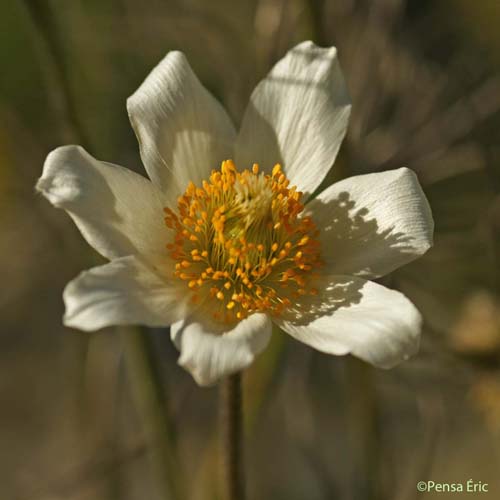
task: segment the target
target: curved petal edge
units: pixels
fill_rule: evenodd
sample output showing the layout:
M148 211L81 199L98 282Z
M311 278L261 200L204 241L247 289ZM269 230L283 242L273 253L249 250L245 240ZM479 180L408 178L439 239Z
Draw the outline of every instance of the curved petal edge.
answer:
M63 319L66 326L86 331L92 331L115 325L145 325L154 327L167 326L176 321L188 313L186 301L180 300L178 290L166 283L164 279L153 272L151 268L134 257L130 256L114 260L107 264L83 272L67 285L63 294L66 311Z
M342 355L349 353L380 368L390 368L414 355L418 351L420 339L422 320L421 315L412 303L402 294L370 281L348 276L332 276L323 279L322 290L315 300L319 303L304 304L306 312L300 317L286 319L277 323L282 329L298 340L305 343L318 350L329 354Z
M256 313L234 325L225 327L211 323L207 323L205 319L201 319L195 316L186 319L172 325L171 330L172 340L181 353L178 363L191 373L197 383L202 386L213 385L221 378L246 368L267 345L271 336L272 324L266 314Z

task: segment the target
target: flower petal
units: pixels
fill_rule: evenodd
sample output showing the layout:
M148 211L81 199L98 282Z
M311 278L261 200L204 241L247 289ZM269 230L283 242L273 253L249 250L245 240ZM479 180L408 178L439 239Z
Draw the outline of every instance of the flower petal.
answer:
M396 170L352 177L332 185L306 206L320 230L320 237L322 245L322 258L326 261L328 274L349 274L371 278L384 275L424 254L432 246L434 225L431 210L415 174L406 167Z
M276 322L281 328L298 340L326 353L340 355L350 353L378 367L389 368L406 359L417 352L419 344L421 325L421 316L411 302L401 293L386 288L378 284L358 278L346 276L333 276L324 279L319 297L306 299L301 304L297 304L297 313L294 319L290 317Z
M164 221L163 204L161 194L150 181L128 169L96 160L79 146L63 146L51 152L45 162L42 176L39 180L36 187L54 206L65 209L72 218L89 244L104 256L109 259L132 254L143 254L164 252L169 236Z
M167 283L149 267L131 255L114 260L109 263L83 272L66 286L63 296L66 308L64 319L65 325L87 331L91 331L112 325L141 324L149 326L166 326L178 320L186 314L186 301L180 299L179 291L173 286Z
M334 47L327 49L319 48L311 42L303 42L288 52L286 56L276 64L265 79L259 83L252 95L244 117L236 148L236 164L247 169L255 162L260 163L264 170L269 171L277 162L281 164L292 185L296 185L300 191L310 194L318 187L332 165L345 135L350 111L350 101Z
M192 70L183 53L175 51L169 53L152 71L140 87L127 101L127 107L131 122L139 142L143 163L151 179L165 192L169 191L172 197L183 193L190 180L198 185L209 176L211 170L219 168L222 161L231 158L236 132L225 110L201 84Z
M213 323L207 323L206 318L192 317L172 325L171 330L172 340L181 353L178 363L191 373L199 385L211 385L224 376L240 371L252 363L256 355L262 351L268 344L272 329L272 324L266 314L256 313L229 328Z

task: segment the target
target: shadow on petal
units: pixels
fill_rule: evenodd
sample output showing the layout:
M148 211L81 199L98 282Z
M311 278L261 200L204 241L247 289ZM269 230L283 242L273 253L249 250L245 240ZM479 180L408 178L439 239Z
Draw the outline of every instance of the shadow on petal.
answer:
M305 325L324 315L329 316L339 309L359 304L363 296L363 281L354 276L375 275L379 274L369 259L362 261L372 253L382 257L384 267L410 258L416 252L412 242L414 238L391 227L381 230L376 219L370 216L370 210L365 207L358 207L348 192L341 192L338 197L322 204L322 213L329 215L328 223L321 225L321 239L329 245L322 245L322 257L326 262L327 270L321 270L311 284L318 291L317 295L296 296L295 291L291 291L294 302L282 319L297 325ZM306 215L311 214L306 208ZM356 255L361 247L361 254ZM380 264L380 258L375 264Z
M322 257L325 262L329 274L353 275L371 279L382 276L413 260L426 252L432 244L433 223L430 209L425 198L412 193L386 202L383 197L391 198L392 194L379 190L375 186L372 191L365 194L371 199L364 201L362 193L353 194L343 190L327 201L317 198L307 205L305 214L311 216L321 231L319 236L322 243ZM374 203L378 196L382 200ZM375 210L367 207L375 206Z

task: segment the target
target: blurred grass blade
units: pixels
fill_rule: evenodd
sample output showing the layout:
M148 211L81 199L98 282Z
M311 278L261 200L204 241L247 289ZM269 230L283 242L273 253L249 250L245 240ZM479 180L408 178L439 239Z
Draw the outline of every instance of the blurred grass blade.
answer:
M24 0L24 4L31 18L37 42L38 54L41 61L46 83L46 89L52 108L57 114L59 118L61 138L64 142L78 142L86 148L89 144L88 137L74 102L73 95L68 74L64 60L64 51L62 46L59 42L59 37L50 8L47 2L36 0Z
M146 331L136 327L123 328L122 336L125 348L125 356L134 398L152 455L154 468L164 499L182 500L186 499L183 480L177 455L176 436L167 406L168 396L155 363L151 341Z

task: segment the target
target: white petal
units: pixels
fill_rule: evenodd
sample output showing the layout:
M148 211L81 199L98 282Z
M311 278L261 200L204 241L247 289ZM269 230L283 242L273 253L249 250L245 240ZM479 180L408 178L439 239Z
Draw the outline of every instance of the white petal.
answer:
M401 293L388 289L378 284L358 278L343 276L334 276L325 279L317 299L322 303L306 299L300 306L305 308L301 313L297 304L297 316L293 319L288 318L277 322L280 327L295 338L325 353L340 355L350 353L378 367L389 368L415 354L418 350L421 326L421 316L411 302Z
M333 274L348 274L370 278L384 275L424 254L432 246L434 225L431 210L415 174L410 169L402 168L397 170L351 177L332 185L307 205L307 211L310 212L319 229L322 246L322 258L327 262L327 272Z
M311 42L303 42L294 48L281 60L277 63L268 75L254 90L244 117L236 148L236 162L239 168L249 168L255 161L268 171L277 163L281 163L290 181L302 191L310 194L317 188L332 166L346 131L350 109L350 101L334 47L327 49L319 48Z
M152 71L141 86L127 101L128 113L139 142L143 162L151 179L165 191L169 190L171 196L176 196L183 192L190 180L198 185L207 178L212 169L218 169L222 161L232 157L235 130L225 110L200 83L183 54L179 52L170 52Z
M183 317L187 310L186 302L175 287L168 283L151 269L132 256L128 256L114 260L105 265L85 271L67 285L63 295L66 308L64 319L65 325L87 331L91 331L113 325L139 324L150 326L167 326Z
M192 317L174 324L171 328L172 340L181 353L178 363L191 373L199 385L212 385L224 376L240 371L252 363L256 355L262 351L268 344L272 329L272 323L265 314L256 313L241 321L229 329L213 323L208 323L206 318Z
M108 259L133 254L143 254L165 252L165 245L170 237L164 222L163 204L161 194L150 181L128 169L96 160L79 146L63 146L51 152L45 162L42 176L39 180L36 187L54 206L65 209L73 219L88 243Z

